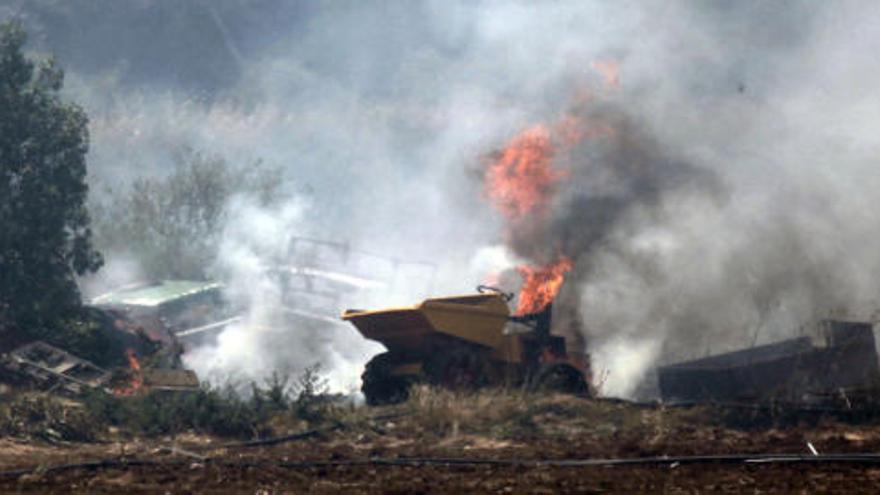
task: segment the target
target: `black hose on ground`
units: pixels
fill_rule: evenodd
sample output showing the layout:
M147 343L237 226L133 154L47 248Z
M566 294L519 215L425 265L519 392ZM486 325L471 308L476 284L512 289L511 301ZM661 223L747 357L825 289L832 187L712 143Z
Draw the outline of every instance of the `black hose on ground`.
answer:
M724 465L811 464L826 464L831 463L873 465L880 464L880 454L734 454L730 455L670 456L635 458L597 459L563 459L549 460L503 459L436 458L382 458L299 461L274 463L270 462L226 462L214 459L206 459L204 463L228 468L271 468L304 469L334 467L393 466L415 467L436 466L453 468L461 466L467 467L480 466L538 468L548 467L567 468L628 466L670 466L710 464ZM103 460L20 469L0 472L0 479L17 477L29 474L54 474L78 469L92 471L103 469L121 469L133 467L179 467L192 465L192 461L163 461L144 459L108 459Z

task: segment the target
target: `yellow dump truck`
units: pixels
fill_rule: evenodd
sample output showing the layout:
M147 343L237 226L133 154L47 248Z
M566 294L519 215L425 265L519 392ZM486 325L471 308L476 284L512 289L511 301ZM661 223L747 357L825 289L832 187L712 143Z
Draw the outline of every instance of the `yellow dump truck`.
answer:
M538 313L512 317L508 305L511 296L493 288L480 286L477 294L428 299L415 306L377 310L346 310L341 318L352 323L365 338L384 344L388 351L374 357L366 366L362 378L362 390L368 404L374 405L398 402L406 399L410 386L415 383L427 383L457 389L471 389L486 386L523 386L554 389L577 394L590 394L589 367L584 356L569 352L564 338L550 333L551 304Z

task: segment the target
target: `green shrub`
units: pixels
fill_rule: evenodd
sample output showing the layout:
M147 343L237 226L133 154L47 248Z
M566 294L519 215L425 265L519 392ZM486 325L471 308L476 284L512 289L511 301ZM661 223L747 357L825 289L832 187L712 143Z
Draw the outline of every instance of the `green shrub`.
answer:
M118 427L130 433L151 436L174 434L189 430L229 437L255 437L265 434L265 428L261 426L268 418L267 409L258 407L256 401L242 399L230 388L219 389L210 387L205 387L195 392L183 394L151 393L143 396L117 397L97 392L86 399L87 410L97 421Z
M257 438L271 435L270 420L278 416L287 416L293 419L314 422L320 421L327 415L329 406L322 397L325 387L318 374L318 366L308 368L299 378L295 387L289 386L289 378L275 373L262 387L252 382L249 395L242 397L231 384L221 388L206 385L193 393L151 393L143 396L117 397L101 392L92 393L85 399L86 409L96 422L118 427L125 432L149 436L173 434L189 431L239 438Z

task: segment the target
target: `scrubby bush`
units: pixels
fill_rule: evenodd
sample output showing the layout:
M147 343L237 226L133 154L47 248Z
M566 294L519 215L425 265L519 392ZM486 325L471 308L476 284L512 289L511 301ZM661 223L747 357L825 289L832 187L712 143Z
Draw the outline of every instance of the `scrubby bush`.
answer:
M326 381L322 379L319 373L320 367L316 365L311 367L307 367L299 377L297 383L297 387L298 392L295 399L291 404L292 412L295 418L306 421L312 422L317 421L327 416L327 401L324 399L327 391Z
M88 412L97 422L117 427L126 432L151 436L174 434L186 431L193 431L227 437L246 438L264 437L273 433L270 423L279 416L311 423L320 422L329 411L321 397L325 388L317 372L317 367L307 368L299 378L295 386L289 386L289 378L275 374L262 385L251 383L249 395L241 395L234 386L216 387L206 385L194 392L170 394L161 392L131 397L118 397L99 392L92 393L85 402Z
M256 401L241 398L231 388L221 389L206 387L195 392L182 394L154 393L132 397L116 397L101 393L93 394L86 402L88 410L98 422L118 427L126 432L151 436L174 434L189 430L222 436L246 438L264 436L267 432L264 426L269 415Z
M35 438L40 438L49 441L94 441L100 432L91 415L82 407L54 397L43 395L18 395L0 403L0 436Z

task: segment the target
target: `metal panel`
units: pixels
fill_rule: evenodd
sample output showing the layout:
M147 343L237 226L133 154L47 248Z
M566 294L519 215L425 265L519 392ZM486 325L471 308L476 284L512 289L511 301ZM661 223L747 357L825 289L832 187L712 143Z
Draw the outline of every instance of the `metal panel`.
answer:
M758 401L774 399L803 400L811 396L822 396L844 389L865 387L874 384L880 377L872 323L826 320L821 323L828 343L823 347L813 346L807 338L799 338L658 368L659 384L662 398L667 401Z

